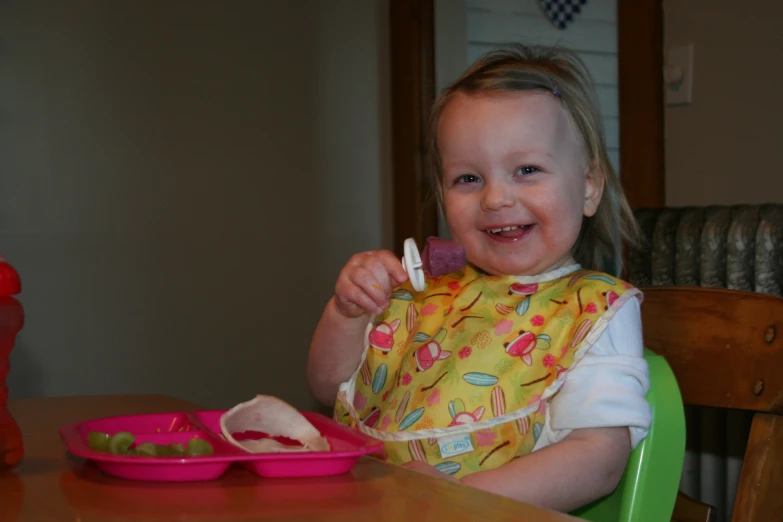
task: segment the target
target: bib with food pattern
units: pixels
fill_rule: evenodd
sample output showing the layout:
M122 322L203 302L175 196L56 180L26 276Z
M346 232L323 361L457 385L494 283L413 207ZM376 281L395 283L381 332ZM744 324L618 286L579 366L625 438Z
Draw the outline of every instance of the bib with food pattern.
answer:
M469 265L463 271L428 280L424 292L415 292L408 281L393 292L390 306L369 325L362 360L350 381L341 385L334 418L384 442L388 460L397 464L419 459L458 477L477 471L495 468L532 451L544 425L547 400L561 388L568 370L598 338L617 309L628 299L641 294L639 290L612 276L573 265L537 277L490 276Z

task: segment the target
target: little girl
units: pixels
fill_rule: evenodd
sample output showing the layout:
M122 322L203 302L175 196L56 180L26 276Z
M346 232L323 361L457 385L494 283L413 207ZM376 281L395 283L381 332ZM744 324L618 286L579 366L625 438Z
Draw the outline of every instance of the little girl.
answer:
M640 291L601 270L621 257L621 239L635 240L636 224L606 153L601 119L588 75L578 58L559 49L520 46L484 55L436 100L432 118L432 152L437 191L452 237L465 246L469 263L462 271L427 280L427 289L415 292L397 256L385 250L355 254L343 269L312 340L307 378L318 401L336 405L335 418L384 442L388 461L551 509L571 511L613 491L623 472L630 451L647 435L652 413L645 399L649 384L647 364L642 357Z

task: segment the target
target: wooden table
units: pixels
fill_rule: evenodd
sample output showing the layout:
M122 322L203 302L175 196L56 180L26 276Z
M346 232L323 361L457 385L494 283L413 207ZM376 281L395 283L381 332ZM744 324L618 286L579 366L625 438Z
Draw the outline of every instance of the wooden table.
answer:
M450 482L433 478L364 456L351 472L340 476L297 479L264 479L233 465L220 480L195 483L151 483L127 481L104 475L95 466L67 453L57 431L65 423L113 415L200 409L197 404L161 395L124 395L11 400L8 406L22 428L26 451L24 461L10 473L0 474L0 522L76 521L80 522L113 521L219 520L224 521L283 519L287 521L444 521L457 522L470 520L564 522L577 519Z

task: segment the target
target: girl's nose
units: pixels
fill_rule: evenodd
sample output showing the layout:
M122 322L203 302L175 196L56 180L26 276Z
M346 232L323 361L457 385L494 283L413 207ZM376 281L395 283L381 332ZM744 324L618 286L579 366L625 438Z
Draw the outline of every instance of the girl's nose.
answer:
M513 200L510 194L501 183L489 183L484 186L481 201L481 208L485 211L493 211L513 205Z

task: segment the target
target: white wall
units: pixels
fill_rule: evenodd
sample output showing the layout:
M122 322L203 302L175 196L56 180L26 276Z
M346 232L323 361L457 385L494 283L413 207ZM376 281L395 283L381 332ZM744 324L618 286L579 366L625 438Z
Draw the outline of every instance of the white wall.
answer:
M468 51L469 41L467 31L467 23L468 15L467 0L435 0L434 4L435 18L434 22L435 52L435 86L437 94L460 76L470 64Z
M273 393L303 408L313 405L305 384L305 362L310 336L340 268L354 251L391 246L387 0L293 1L172 1L8 0L0 4L0 250L21 273L27 322L12 356L8 383L12 397L102 393L161 392L200 402L209 407L226 407L259 393Z

